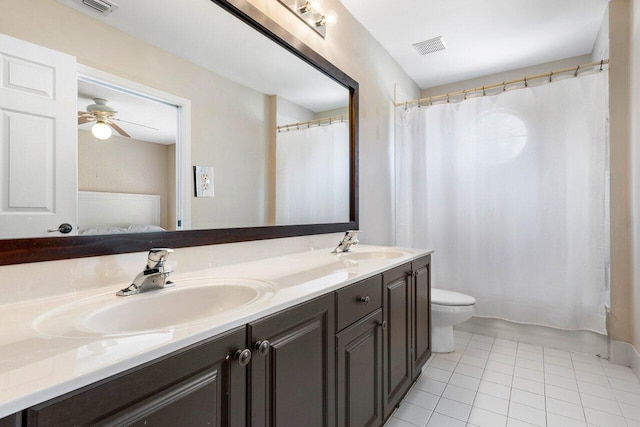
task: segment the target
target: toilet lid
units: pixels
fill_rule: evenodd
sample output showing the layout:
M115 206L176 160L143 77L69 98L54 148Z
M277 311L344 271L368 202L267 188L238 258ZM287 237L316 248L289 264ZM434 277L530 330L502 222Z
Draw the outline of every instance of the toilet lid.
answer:
M431 302L434 304L450 306L467 306L476 304L476 299L468 295L456 292L445 290L433 288L431 290Z

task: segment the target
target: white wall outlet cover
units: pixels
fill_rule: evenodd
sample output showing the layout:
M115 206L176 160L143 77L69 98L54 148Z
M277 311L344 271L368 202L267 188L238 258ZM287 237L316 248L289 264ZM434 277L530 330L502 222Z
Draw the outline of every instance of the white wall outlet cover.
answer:
M214 197L214 168L209 166L193 166L194 172L195 194L196 197Z

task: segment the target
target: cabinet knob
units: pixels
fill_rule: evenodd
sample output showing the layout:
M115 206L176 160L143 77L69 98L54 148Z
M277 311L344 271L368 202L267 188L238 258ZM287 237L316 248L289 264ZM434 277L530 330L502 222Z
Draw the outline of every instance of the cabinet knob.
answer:
M382 321L382 322L378 324L381 328L382 326L382 329L386 329L387 323L386 321Z
M254 346L255 350L259 351L258 352L261 356L265 356L268 352L270 348L270 344L268 340L265 340L261 341L257 341Z
M239 366L244 366L248 365L251 359L251 352L248 348L243 350L237 350L234 356L234 359L238 361Z
M366 305L368 305L370 302L370 298L369 296L365 296L360 298L360 302L361 302Z

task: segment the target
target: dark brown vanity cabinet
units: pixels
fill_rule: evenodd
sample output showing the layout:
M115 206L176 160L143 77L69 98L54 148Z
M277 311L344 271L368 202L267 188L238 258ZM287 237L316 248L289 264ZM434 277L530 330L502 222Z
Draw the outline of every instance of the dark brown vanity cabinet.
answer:
M383 328L382 301L382 277L378 275L342 289L336 293L338 326L346 327L336 335L337 365L337 427L350 427L381 426L383 422L382 389L382 332Z
M323 427L377 427L382 425L417 377L430 354L430 256L426 256L312 300L255 321L217 337L206 340L141 366L25 410L14 416L0 419L0 427L91 426L126 426Z
M335 425L335 310L334 295L330 294L277 313L248 325L248 334L254 355L250 364L249 425L253 427L330 427Z
M430 333L431 313L430 284L431 271L430 256L426 256L416 260L411 263L412 269L412 281L411 310L412 314L411 337L411 348L412 380L415 380L420 374L422 367L431 355L431 337Z
M244 327L210 340L205 341L156 361L26 410L26 425L42 427L79 426L231 426L238 427L245 426L246 373L250 355L245 349L246 336Z
M383 368L384 410L385 418L391 414L411 385L414 379L419 376L421 368L431 354L430 343L430 256L426 256L383 273L383 311L386 324L383 335Z
M21 417L21 413L17 414L16 414L0 419L0 427L20 427L22 426Z

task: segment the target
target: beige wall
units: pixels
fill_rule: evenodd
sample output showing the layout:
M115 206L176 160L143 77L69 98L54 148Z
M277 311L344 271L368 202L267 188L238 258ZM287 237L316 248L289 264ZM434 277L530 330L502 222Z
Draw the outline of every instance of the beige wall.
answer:
M591 62L591 54L574 57L509 71L484 76L476 78L423 89L420 96L425 97L440 95L456 91L474 88L520 78L537 74L547 73L555 70L572 67Z
M640 0L633 0L632 4L631 23L631 104L630 115L632 119L631 138L631 159L632 181L631 185L633 229L633 247L632 284L631 288L632 300L632 344L640 355Z
M609 37L610 65L609 69L610 95L610 213L611 266L610 271L611 295L611 307L607 324L609 333L613 340L631 342L631 316L631 229L630 188L630 160L629 69L629 0L612 0L609 5Z
M241 225L262 225L264 221L264 185L266 169L264 152L267 142L265 123L267 101L264 95L228 80L135 38L63 5L54 0L2 0L2 12L0 16L0 32L43 46L75 56L80 63L190 100L192 113L192 164L215 167L215 198L192 199L192 228L222 228ZM109 41L96 44L96 40ZM236 129L244 129L241 134Z
M359 83L360 93L359 129L360 213L360 227L363 232L359 238L362 243L394 244L394 147L394 90L396 85L403 97L413 99L419 96L419 88L406 74L398 64L357 20L336 0L323 0L324 10L335 10L338 15L338 25L327 29L327 35L324 40L276 0L248 0L287 30L338 67Z
M169 230L174 230L170 217L175 218L175 197L170 198L170 180L173 176L175 192L175 172L169 173L175 170L175 163L169 164L169 158L175 159L175 144L167 145L156 144L129 138L114 136L106 140L101 141L94 137L90 131L84 130L78 130L78 190L83 191L94 191L105 192L159 195L161 201L160 226ZM174 211L172 216L169 211Z

